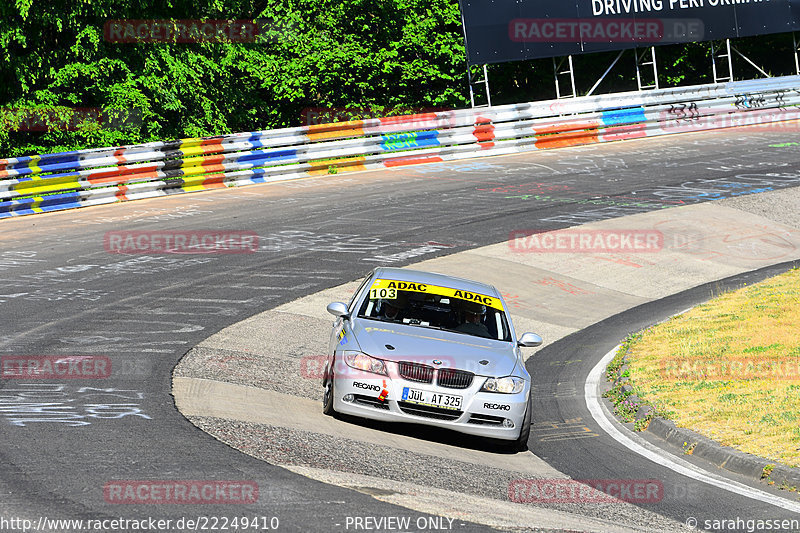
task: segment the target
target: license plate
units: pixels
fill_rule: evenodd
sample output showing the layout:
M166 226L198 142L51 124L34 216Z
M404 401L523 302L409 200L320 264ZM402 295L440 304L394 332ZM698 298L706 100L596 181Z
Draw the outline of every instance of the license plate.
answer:
M457 410L461 410L462 401L462 397L458 396L414 389L407 387L403 388L402 400L411 403L448 409Z

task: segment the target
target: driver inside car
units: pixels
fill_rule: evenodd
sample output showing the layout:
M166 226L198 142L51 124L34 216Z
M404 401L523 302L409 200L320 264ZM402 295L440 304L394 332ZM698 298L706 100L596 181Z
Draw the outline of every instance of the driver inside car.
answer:
M383 320L400 322L404 317L404 311L406 307L406 298L398 294L398 298L394 299L382 299L379 306L377 318Z
M490 338L491 336L486 325L481 322L486 313L486 308L484 305L471 302L464 302L463 309L464 322L455 328L455 330L461 332L483 337Z

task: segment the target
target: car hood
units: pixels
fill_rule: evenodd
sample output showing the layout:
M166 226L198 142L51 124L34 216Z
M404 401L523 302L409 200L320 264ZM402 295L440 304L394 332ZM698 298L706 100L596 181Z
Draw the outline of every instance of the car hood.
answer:
M511 375L517 363L516 348L515 343L486 339L465 334L393 323L360 319L352 322L353 332L362 351L370 355L393 362L412 361L442 368L455 368L472 372L478 375L499 377ZM394 347L390 350L387 345Z

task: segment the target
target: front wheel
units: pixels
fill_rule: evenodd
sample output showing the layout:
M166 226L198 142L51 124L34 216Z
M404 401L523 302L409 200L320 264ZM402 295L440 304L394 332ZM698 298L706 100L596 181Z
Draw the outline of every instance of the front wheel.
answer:
M503 447L508 451L514 453L527 451L530 434L532 419L532 404L530 395L529 397L523 419L523 422L519 437L512 441L507 441Z
M323 400L322 399L323 407L323 414L330 416L335 416L336 412L334 409L334 385L335 377L331 371L329 376L328 376L324 385Z

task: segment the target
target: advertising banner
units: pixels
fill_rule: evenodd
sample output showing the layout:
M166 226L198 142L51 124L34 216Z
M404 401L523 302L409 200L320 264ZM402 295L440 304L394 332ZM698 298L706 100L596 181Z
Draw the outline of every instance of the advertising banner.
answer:
M794 31L800 29L800 0L486 0L460 0L466 35L468 63L474 65L627 49L636 47L716 40Z

